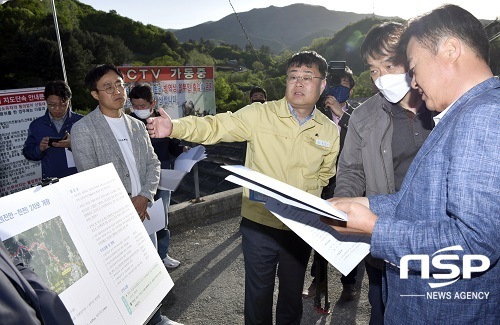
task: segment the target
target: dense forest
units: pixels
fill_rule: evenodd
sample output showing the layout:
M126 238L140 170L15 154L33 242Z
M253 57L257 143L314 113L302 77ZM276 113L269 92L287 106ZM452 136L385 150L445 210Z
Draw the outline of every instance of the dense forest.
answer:
M83 82L86 73L94 64L111 63L118 65L146 65L159 66L182 65L212 65L216 67L215 85L217 111L237 110L248 103L248 91L255 85L263 86L268 92L269 99L280 99L284 93L284 64L293 52L287 50L274 54L266 45L256 49L249 44L243 49L236 45L220 43L202 39L179 42L174 33L151 25L146 25L118 15L115 11L105 12L96 10L75 0L58 0L55 4L68 81L73 91L73 109L83 112L93 109L95 103L84 87ZM0 40L2 47L0 54L0 89L11 89L44 86L47 80L63 79L62 68L56 36L51 0L10 0L0 6ZM354 98L370 96L373 88L359 54L359 47L369 29L381 20L376 18L366 18L347 26L332 37L315 39L306 49L315 50L329 60L345 60L354 72L357 84L354 90ZM500 38L493 43L492 62L500 62Z

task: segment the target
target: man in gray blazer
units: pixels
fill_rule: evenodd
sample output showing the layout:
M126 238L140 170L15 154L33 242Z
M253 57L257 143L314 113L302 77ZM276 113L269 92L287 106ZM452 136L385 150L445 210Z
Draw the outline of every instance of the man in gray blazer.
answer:
M160 166L144 124L124 113L123 108L127 97L124 86L122 72L112 65L99 65L88 72L85 82L92 95L100 103L97 107L74 125L71 143L76 166L78 171L83 171L109 163L113 164L142 221L147 215L146 209L148 202L152 202L159 182Z
M98 107L73 125L71 143L76 167L79 172L109 163L113 164L124 186L127 191L138 214L142 221L149 217L147 211L148 203L153 202L160 176L160 162L157 157L146 129L142 122L124 113L124 105L127 99L122 72L110 64L96 66L89 71L85 79L85 83L91 94L99 103ZM159 308L148 324L179 324L160 314ZM152 234L151 238L156 247L156 234Z

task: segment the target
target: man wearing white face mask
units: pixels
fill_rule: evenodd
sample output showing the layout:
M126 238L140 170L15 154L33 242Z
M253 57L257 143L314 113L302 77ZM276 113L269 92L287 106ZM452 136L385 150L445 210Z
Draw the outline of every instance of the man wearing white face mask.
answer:
M131 90L129 96L133 108L131 116L140 120L145 124L148 117L154 117L159 115L154 109L156 105L152 89L148 84L136 84ZM171 269L179 266L180 262L168 255L168 250L170 243L170 232L168 228L168 211L171 195L170 191L159 186L154 198L155 200L162 198L164 206L166 221L166 227L156 233L158 245L158 252L166 267ZM154 150L161 164L161 169L171 169L173 160L171 157L176 157L190 148L180 144L180 139L163 138L161 139L151 139Z
M362 104L352 113L343 149L340 155L334 197L356 197L377 194L388 194L398 191L406 173L414 157L434 126L431 113L426 108L418 92L410 87L411 78L407 74L406 58L399 57L396 53L398 43L404 28L402 24L394 22L386 22L371 29L366 36L360 51L364 61L369 67L372 80L380 91ZM383 261L375 259L370 255L364 260L369 280L369 300L372 307L370 320L370 324L384 324L384 307L382 299L382 283Z

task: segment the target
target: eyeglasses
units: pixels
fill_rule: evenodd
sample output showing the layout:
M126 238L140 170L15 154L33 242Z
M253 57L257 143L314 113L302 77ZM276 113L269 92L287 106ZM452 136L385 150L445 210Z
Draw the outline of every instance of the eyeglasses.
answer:
M321 77L311 76L301 76L289 75L285 78L288 83L293 84L297 83L297 81L302 81L300 82L304 84L308 84L312 83L313 79L325 79Z
M52 110L58 108L62 109L66 109L68 105L69 101L64 101L59 104L51 103L47 103L47 107Z
M125 88L125 84L121 82L120 83L116 83L115 85L108 84L104 86L104 89L97 89L97 91L103 91L107 93L108 94L112 94L116 91L121 92L123 92Z

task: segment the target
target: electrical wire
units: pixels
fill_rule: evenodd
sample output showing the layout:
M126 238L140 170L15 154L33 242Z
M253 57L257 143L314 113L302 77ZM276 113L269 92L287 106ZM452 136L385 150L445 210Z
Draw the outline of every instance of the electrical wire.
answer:
M231 7L238 21L247 40L253 52L256 57L258 62L260 62L265 71L266 71L266 67L261 60L250 39L245 29L241 20L232 3L231 0L228 0ZM274 93L276 93L276 89L274 87L272 83L270 83L270 85L273 89Z

